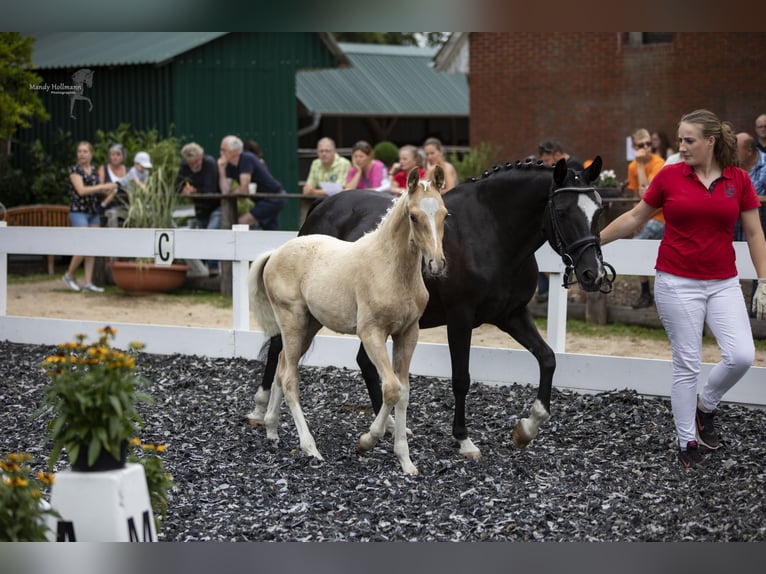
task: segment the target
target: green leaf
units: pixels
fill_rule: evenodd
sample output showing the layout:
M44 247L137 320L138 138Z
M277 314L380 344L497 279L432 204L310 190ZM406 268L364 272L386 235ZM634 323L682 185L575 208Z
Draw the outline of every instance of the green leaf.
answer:
M121 403L118 399L118 398L113 395L109 395L109 400L114 408L116 413L119 417L123 416L123 408Z
M88 450L88 466L93 466L100 453L101 449L101 442L98 437L94 435L91 439Z

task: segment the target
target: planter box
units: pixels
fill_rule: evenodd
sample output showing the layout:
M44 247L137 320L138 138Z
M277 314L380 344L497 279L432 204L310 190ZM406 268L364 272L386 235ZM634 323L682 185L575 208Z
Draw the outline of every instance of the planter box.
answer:
M161 266L150 263L126 262L118 261L111 264L113 283L131 295L142 295L163 292L170 292L178 289L184 284L189 266L176 264L166 266Z

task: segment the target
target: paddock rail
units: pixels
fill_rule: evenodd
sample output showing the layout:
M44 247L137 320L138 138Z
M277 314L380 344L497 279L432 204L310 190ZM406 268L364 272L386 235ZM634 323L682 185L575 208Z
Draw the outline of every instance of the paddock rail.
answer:
M11 227L0 221L0 339L21 343L50 345L69 340L77 332L95 338L104 321L55 319L7 315L8 254L77 254L110 257L155 257L157 250L171 247L174 259L190 258L232 261L232 327L228 329L123 323L109 323L119 331L114 344L125 347L131 340L147 343L146 351L155 354L181 354L193 356L257 358L263 341L263 333L250 330L247 273L250 262L263 252L275 248L295 236L296 232L268 231L249 231L245 225L226 230ZM548 341L557 355L556 386L583 392L595 392L629 388L645 395L669 396L671 361L664 360L567 353L565 349L567 302L567 291L561 287L563 267L560 257L546 244L536 253L540 269L551 273L548 309ZM537 364L528 351L473 346L470 368L473 380L494 384L537 384L539 376ZM604 256L623 275L653 275L658 241L619 240L603 248ZM343 367L356 370L357 338L320 335L303 361L303 365ZM446 344L419 343L411 365L412 374L451 378L449 352ZM766 407L766 367L753 367L727 396L727 401ZM745 243L736 243L739 276L745 280L756 277ZM703 364L702 378L708 373L713 364Z

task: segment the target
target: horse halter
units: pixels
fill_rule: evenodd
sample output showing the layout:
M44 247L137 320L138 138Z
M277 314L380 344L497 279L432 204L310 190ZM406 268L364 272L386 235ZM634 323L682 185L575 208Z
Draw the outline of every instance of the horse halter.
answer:
M554 239L556 244L557 252L561 255L565 268L562 286L566 289L579 282L571 279L576 266L586 249L593 247L596 251L599 260L607 272L602 286L599 290L602 294L611 292L613 283L616 277L616 273L613 266L603 260L600 244L600 234L588 235L569 244L565 243L554 202L555 198L564 192L580 194L594 192L598 197L598 192L592 187L562 187L551 191L549 198L549 209Z

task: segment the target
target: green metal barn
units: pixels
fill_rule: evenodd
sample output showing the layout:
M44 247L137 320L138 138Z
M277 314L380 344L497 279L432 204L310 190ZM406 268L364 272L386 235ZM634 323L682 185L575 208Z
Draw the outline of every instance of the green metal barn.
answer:
M185 141L196 141L216 158L221 138L229 133L260 142L270 170L289 192L298 192L296 75L299 70L329 68L348 64L330 33L107 32L59 33L35 34L33 61L43 82L39 92L51 117L49 122L37 122L29 129L19 130L18 141L25 144L39 138L45 146L53 145L55 132L60 128L71 133L75 140L93 140L97 130L110 131L124 122L139 130L157 129L163 136L171 132ZM290 201L282 217L283 229L298 229L299 206ZM77 81L82 70L92 71L90 84ZM70 99L73 89L85 97ZM23 167L24 158L18 155L16 163Z

